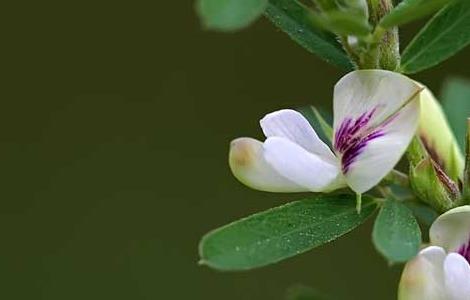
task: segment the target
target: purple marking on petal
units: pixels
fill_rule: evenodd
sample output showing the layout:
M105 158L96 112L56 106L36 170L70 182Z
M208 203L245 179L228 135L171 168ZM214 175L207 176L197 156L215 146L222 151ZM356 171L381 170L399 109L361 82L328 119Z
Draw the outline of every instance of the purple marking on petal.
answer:
M466 243L461 246L457 251L457 253L464 257L470 264L470 238L469 238Z
M384 136L383 128L391 122L391 120L387 120L377 128L372 131L367 126L372 117L376 111L376 107L369 112L366 112L361 115L355 120L348 118L343 121L335 135L334 147L342 156L341 160L343 173L347 173L351 165L362 152L369 142L374 139ZM393 119L397 116L394 116L389 119Z
M355 162L357 157L362 153L364 149L371 140L384 136L384 132L379 130L371 133L360 139L355 140L351 146L344 151L342 157L342 168L344 173L347 173L352 163Z

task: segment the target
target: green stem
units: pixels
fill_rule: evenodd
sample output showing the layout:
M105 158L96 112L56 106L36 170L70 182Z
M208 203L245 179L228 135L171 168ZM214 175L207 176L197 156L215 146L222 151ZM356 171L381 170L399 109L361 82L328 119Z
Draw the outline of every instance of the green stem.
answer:
M359 215L361 213L362 203L362 194L358 193L356 195L356 210Z
M369 54L365 57L364 62L365 66L376 66L376 68L390 70L394 71L398 69L400 63L399 42L398 28L395 27L385 30L378 25L380 21L393 7L392 0L368 0L369 8L369 21L375 28L370 47Z

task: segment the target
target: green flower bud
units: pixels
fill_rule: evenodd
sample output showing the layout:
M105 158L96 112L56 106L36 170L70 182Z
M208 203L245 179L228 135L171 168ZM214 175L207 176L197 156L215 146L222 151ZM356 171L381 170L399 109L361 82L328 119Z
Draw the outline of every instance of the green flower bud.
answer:
M422 142L416 137L412 142L408 150L408 157L410 164L410 172L409 176L411 186L418 198L440 212L444 212L455 206L455 202L460 198L460 192L457 184L450 178L446 174L428 153Z
M419 128L417 134L429 155L439 166L449 178L456 182L462 179L464 167L464 158L460 150L455 137L448 123L445 115L440 105L429 90L426 88L420 93L421 108L421 112Z
M464 172L465 162L455 137L448 123L442 108L433 95L427 88L424 88L420 95L420 106L421 110L419 126L416 137L408 149L408 157L410 164L410 183L418 198L427 203L440 212L444 212L459 204L462 200L460 187L464 176Z

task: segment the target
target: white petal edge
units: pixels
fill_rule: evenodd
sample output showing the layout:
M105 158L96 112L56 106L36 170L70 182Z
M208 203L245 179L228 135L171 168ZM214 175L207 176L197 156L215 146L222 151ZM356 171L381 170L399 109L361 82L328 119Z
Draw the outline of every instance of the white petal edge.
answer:
M260 141L250 138L238 138L231 142L229 154L229 165L234 176L241 182L249 187L258 190L272 192L305 192L310 190L298 185L280 175L265 161L263 153L263 145Z
M338 164L334 164L323 159L319 156L309 152L302 147L294 143L287 139L279 137L269 137L263 145L265 159L280 175L297 184L304 187L313 192L327 192L345 186L345 183Z
M301 146L306 150L322 157L327 160L332 161L337 159L331 150L319 137L306 118L300 113L294 110L288 109L284 109L266 115L260 122L260 124L264 133L267 138L272 137L280 137L285 138Z
M445 249L441 248L443 247L436 246L428 246L420 251L418 255L419 255L423 257L429 261L433 261L437 263L435 264L442 265L444 262L446 255Z
M433 223L429 232L430 236L430 240L433 245L441 246L449 252L458 250L458 248L468 241L470 237L470 205L465 205L450 210L439 216Z
M442 248L432 246L424 249L413 259L406 264L400 280L398 295L398 300L447 300L446 297L447 296L446 289L444 282L444 275L443 266L446 255L444 250Z
M445 259L444 264L445 283L449 299L456 300L470 300L470 266L466 259L462 256L456 253L449 253Z
M407 77L398 73L382 70L358 70L349 73L339 80L334 89L334 132L336 133L339 127L346 118L350 118L355 119L367 112L375 110L369 125L373 127L381 123L386 119L397 111L423 88L419 84Z
M414 135L418 125L419 117L419 104L418 97L414 97L417 98L401 109L397 115L384 127L380 129L385 135L369 141L357 158L350 166L348 171L345 175L346 181L351 188L358 193L362 193L367 191L376 185L393 169L405 152Z

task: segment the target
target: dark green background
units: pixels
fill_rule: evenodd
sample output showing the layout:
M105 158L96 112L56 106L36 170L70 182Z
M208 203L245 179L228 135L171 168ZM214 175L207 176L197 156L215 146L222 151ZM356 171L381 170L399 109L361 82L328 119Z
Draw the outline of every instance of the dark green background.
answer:
M226 162L229 140L239 136L262 137L257 122L264 114L280 108L314 104L329 110L333 85L343 73L303 50L264 20L247 30L234 34L201 32L191 1L97 1L65 2L38 1L4 9L8 25L2 29L2 93L0 111L1 204L0 209L0 299L281 299L286 288L297 282L313 286L337 299L394 299L400 267L391 268L374 250L370 240L371 222L334 243L276 265L246 273L220 273L197 265L197 246L199 238L208 230L243 216L295 199L300 196L261 193L245 188L231 176ZM446 63L416 77L436 90L447 75L470 76L468 59L470 51L466 50Z

